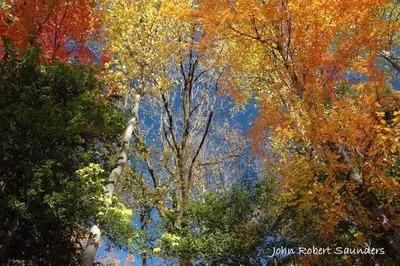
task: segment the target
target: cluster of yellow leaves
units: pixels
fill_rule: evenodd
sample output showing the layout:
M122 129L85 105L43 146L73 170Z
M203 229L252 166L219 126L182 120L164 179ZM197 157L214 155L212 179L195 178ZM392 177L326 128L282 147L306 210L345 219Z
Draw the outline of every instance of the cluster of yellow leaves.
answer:
M104 170L97 164L90 163L89 166L80 169L76 171L77 175L83 183L83 185L91 187L91 194L87 196L92 200L98 209L99 213L99 218L103 219L105 217L112 219L117 220L125 224L129 224L132 218L133 212L132 210L127 208L114 197L113 199L107 198L104 197L104 193L107 189L103 186L105 177L104 174ZM104 204L106 200L109 206L107 208Z
M104 49L109 53L110 61L105 66L107 72L104 79L110 84L111 93L125 91L132 89L139 93L146 93L152 91L156 91L169 89L173 81L169 79L171 73L169 73L171 65L179 66L179 64L182 54L187 47L187 43L189 29L187 24L179 22L168 14L164 9L164 5L167 1L148 0L144 1L108 0L101 0L101 6L102 18L104 29L103 34L106 40Z

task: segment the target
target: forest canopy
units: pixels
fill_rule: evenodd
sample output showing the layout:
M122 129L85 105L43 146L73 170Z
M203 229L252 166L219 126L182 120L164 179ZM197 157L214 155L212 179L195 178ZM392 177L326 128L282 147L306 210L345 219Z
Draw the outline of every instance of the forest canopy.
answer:
M0 265L310 265L400 265L400 259L400 41L400 2L396 0L244 0L222 1L209 0L187 1L155 0L0 0ZM313 247L347 251L340 253L300 252Z

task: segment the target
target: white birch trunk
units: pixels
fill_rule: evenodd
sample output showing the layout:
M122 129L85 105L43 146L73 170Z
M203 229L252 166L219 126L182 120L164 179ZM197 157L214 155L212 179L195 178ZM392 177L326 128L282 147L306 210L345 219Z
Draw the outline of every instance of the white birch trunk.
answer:
M108 200L112 199L114 193L115 185L119 179L122 175L124 167L128 164L128 157L130 149L130 144L135 127L138 125L138 116L139 104L141 99L140 95L135 95L133 100L132 107L132 118L128 121L123 137L121 149L118 159L117 165L110 174L108 181L106 185L107 191L105 196ZM87 244L83 254L81 262L81 266L93 266L99 245L101 236L101 226L98 224L92 226ZM106 205L108 207L109 204L106 199Z

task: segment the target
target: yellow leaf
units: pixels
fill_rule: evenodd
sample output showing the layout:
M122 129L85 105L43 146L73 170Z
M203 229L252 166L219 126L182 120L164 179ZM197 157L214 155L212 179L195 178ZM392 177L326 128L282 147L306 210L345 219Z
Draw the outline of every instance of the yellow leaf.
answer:
M154 253L158 253L162 250L158 247L156 248L154 248L153 251Z

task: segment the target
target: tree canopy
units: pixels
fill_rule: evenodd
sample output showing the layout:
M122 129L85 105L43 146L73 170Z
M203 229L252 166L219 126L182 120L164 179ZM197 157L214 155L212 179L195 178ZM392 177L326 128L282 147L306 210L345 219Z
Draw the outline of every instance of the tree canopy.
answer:
M0 189L2 214L0 258L4 264L45 265L119 265L125 255L125 264L234 265L394 265L400 264L400 204L399 200L400 110L399 86L400 62L399 32L400 4L398 0L337 0L333 1L295 0L174 1L166 0L47 0L0 1L0 125ZM298 247L322 247L384 250L378 254L300 254ZM294 254L271 256L276 248L296 249ZM110 251L111 256L101 259L104 249Z

